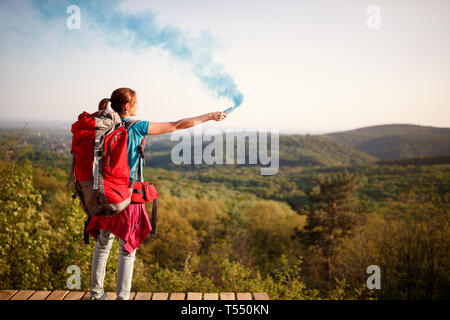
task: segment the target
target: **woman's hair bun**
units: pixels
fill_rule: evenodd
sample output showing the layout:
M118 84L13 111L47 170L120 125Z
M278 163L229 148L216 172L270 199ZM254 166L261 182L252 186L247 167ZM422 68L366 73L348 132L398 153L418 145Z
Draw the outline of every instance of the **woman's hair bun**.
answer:
M98 110L103 110L107 109L108 105L108 101L110 101L110 99L109 98L105 98L101 100L98 106Z

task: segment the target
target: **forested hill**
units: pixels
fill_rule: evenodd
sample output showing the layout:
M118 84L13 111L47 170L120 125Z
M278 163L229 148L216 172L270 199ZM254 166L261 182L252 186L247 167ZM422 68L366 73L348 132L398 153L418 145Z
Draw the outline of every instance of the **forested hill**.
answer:
M423 156L450 155L450 128L441 128L425 126L398 124L384 125L360 128L355 130L326 134L325 136L329 137L347 146L369 154L379 159L397 159Z
M280 165L285 166L332 166L362 164L376 161L376 158L353 148L347 146L328 137L324 136L296 135L287 135L281 134L279 140L279 153ZM148 147L151 165L157 167L171 168L176 166L170 161L170 154L173 147L177 142L171 141L169 135L165 135L157 137L150 137L150 146ZM224 144L224 154L225 152L225 142ZM210 142L204 142L205 145ZM235 143L235 150L237 146Z
M328 166L345 165L364 164L377 160L368 154L347 146L328 137L324 136L296 135L282 135L280 138L280 164L290 166L302 166L317 165Z

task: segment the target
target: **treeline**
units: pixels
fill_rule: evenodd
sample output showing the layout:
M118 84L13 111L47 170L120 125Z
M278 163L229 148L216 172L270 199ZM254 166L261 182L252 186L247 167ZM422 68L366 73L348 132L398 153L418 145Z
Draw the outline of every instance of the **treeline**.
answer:
M406 159L402 159L392 160L394 159L380 160L376 161L377 166L378 165L398 165L405 166L412 165L416 166L421 165L427 165L446 164L450 164L450 156L442 155L441 156L425 157L418 157Z

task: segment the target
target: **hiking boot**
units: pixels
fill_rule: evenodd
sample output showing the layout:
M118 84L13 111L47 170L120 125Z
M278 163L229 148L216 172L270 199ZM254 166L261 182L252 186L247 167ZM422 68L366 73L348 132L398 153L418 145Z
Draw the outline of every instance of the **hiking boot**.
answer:
M107 299L107 295L105 291L104 294L99 298L97 298L91 297L90 300L105 300Z

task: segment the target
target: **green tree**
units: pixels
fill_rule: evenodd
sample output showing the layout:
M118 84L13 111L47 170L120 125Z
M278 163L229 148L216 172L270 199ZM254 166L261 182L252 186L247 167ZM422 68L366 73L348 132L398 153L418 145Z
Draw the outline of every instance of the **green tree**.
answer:
M356 209L357 211L357 199L354 193L356 186L357 175L352 175L346 170L333 177L329 176L328 177L318 176L317 181L317 186L307 193L310 203L304 211L307 217L306 227L303 230L297 231L297 235L304 244L313 251L317 252L324 257L327 280L331 281L332 265L332 260L334 249L338 241L347 235L349 231L353 228L357 220Z
M434 188L414 188L411 192L404 194L399 202L391 202L389 211L385 213L370 214L366 222L355 229L352 235L341 242L336 250L336 273L345 278L354 286L358 286L364 283L367 277L365 271L368 265L379 265L381 270L382 289L376 292L379 297L387 299L448 299L450 295L450 214L448 198L443 199L436 193Z
M52 274L47 263L50 250L50 240L52 232L47 214L39 210L42 199L38 191L32 185L32 168L30 163L26 162L20 165L12 161L0 161L0 178L2 182L0 186L0 244L0 266L0 288L29 289L44 289L49 288L49 284Z
M286 204L274 201L262 200L243 204L240 209L246 218L242 226L248 235L245 240L247 249L253 256L256 264L263 273L275 269L283 255L295 258L298 253L298 244L291 239L295 234L295 230L303 228L305 221L304 217L298 215ZM245 246L245 243L240 244Z

